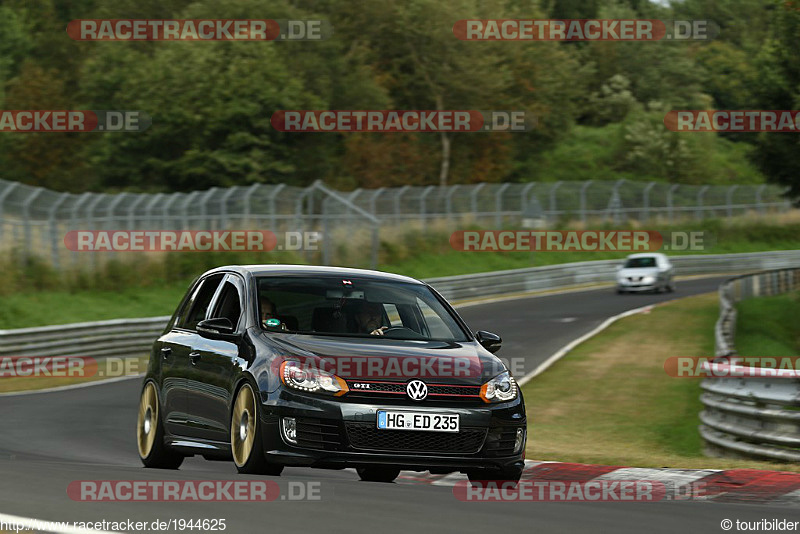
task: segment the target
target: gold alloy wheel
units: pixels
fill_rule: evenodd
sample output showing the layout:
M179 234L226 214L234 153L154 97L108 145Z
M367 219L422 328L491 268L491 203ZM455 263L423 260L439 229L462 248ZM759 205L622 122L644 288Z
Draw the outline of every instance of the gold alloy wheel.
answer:
M255 398L251 387L246 383L240 390L234 406L231 424L231 445L234 462L240 468L246 464L250 457L254 445L256 428L256 421Z
M142 393L139 408L137 427L137 440L140 457L144 459L149 456L154 446L156 433L158 422L158 401L156 391L152 382L149 382Z

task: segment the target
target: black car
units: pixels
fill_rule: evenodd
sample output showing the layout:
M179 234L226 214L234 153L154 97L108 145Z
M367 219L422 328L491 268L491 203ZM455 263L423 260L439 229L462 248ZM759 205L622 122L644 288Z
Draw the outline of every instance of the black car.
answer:
M194 282L154 346L142 391L137 427L138 450L145 467L178 468L185 457L199 454L208 459L232 458L239 472L279 475L285 465L330 468L355 467L362 480L393 481L402 469L443 473L462 471L473 480L519 480L523 468L526 437L526 415L522 396L513 377L494 354L500 347L500 337L487 332L472 333L446 300L427 284L407 277L367 270L301 266L226 266L206 272Z

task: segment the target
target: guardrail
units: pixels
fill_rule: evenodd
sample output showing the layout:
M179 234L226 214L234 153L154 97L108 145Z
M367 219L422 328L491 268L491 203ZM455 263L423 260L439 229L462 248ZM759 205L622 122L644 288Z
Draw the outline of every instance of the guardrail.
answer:
M461 300L568 287L586 284L608 282L613 281L620 260L600 260L512 270L437 278L426 280L449 300ZM790 267L800 265L800 250L757 253L679 256L669 257L678 276L710 274L723 274Z
M94 358L140 356L148 354L151 344L162 332L169 319L165 317L125 319L0 331L0 356L90 356ZM461 301L476 298L530 292L546 289L561 288L590 283L611 282L620 260L595 261L430 279L429 283L450 300ZM678 275L721 274L800 265L800 250L741 254L689 256L671 257Z
M9 356L43 357L54 356L77 356L98 358L140 356L148 354L153 341L161 334L171 316L103 321L8 330L0 330L0 357Z
M791 370L774 371L738 365L741 359L735 349L734 338L736 323L736 303L753 297L782 294L800 288L800 267L769 271L736 277L723 283L719 289L720 315L715 327L715 351L719 362L705 366L715 377L705 379L701 385L703 391L701 398L704 408L700 415L700 433L705 442L707 454L718 456L732 456L798 462L800 458L800 372Z

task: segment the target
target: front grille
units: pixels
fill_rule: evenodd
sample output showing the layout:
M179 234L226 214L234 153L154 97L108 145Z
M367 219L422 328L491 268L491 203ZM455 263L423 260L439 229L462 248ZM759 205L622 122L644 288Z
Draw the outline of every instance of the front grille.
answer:
M306 448L328 450L340 450L342 441L340 428L337 422L320 419L310 418L297 418L297 446Z
M347 397L394 398L407 398L405 382L393 382L363 381L349 380L348 384L350 391ZM427 384L428 390L428 395L427 399L436 400L473 401L480 400L480 394L481 386L470 386L439 384ZM356 387L356 384L369 386L368 388Z
M514 447L516 440L517 427L499 427L490 429L486 440L485 451L487 456L498 457L511 456L514 452Z
M353 448L364 450L385 451L401 453L423 453L427 452L472 454L480 451L486 437L486 429L463 428L457 433L377 429L374 423L346 423L346 428L349 441Z

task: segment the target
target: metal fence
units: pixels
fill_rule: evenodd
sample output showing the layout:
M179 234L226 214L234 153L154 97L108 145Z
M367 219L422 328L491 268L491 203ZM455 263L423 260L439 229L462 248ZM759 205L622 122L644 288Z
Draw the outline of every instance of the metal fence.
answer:
M734 344L736 325L736 303L749 298L786 293L800 288L800 268L790 268L737 277L726 282L719 288L720 304L720 315L715 328L716 362L705 366L716 377L703 380L701 400L705 409L700 413L701 424L699 429L709 454L799 462L800 458L800 372L784 372L777 376L752 376L765 373L742 365Z
M486 228L528 224L547 225L563 219L598 220L621 223L627 220L671 222L687 218L729 217L746 213L765 214L789 210L791 202L783 196L784 188L771 185L741 185L719 186L617 181L506 183L484 183L465 185L360 189L348 192L333 191L319 182L307 187L258 184L172 194L102 193L69 194L0 180L0 249L16 248L24 252L50 256L53 264L58 266L68 254L63 242L65 234L72 230L198 230L267 229L275 232L298 231L320 231L326 236L352 236L357 232L366 232L370 254L363 255L366 262L375 267L381 227L391 230L397 227L426 229L435 224L454 225L475 224ZM334 250L333 239L323 239L322 249L314 261L329 265Z

